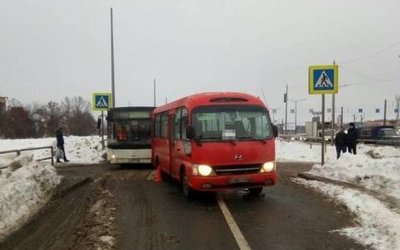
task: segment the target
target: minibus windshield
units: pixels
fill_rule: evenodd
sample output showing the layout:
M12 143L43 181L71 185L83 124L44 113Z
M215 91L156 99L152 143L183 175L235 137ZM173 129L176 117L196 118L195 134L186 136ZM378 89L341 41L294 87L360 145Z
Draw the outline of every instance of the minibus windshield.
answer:
M273 137L272 128L267 110L263 107L250 105L228 105L224 106L202 106L195 109L192 114L192 124L194 125L196 133L196 139L204 141L211 140L264 140Z

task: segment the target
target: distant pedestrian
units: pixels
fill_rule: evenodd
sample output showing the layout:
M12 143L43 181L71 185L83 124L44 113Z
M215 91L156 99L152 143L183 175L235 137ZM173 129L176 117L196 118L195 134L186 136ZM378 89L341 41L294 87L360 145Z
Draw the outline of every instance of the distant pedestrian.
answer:
M347 132L347 148L349 153L356 154L356 150L357 138L357 130L355 129L355 125L352 121L349 125L350 126Z
M69 160L67 160L65 151L64 146L63 129L61 127L56 131L57 147L58 149L62 151L64 162L69 162ZM57 162L60 162L60 159L57 159Z
M341 153L345 153L346 152L347 142L347 135L345 132L343 126L337 134L336 133L335 141L335 145L337 154L337 158L339 158Z

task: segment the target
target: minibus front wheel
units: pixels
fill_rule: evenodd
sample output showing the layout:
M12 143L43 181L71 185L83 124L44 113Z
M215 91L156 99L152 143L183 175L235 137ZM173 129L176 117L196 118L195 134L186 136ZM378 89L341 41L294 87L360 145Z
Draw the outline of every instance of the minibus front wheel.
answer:
M262 192L263 188L264 187L255 187L247 189L249 190L249 194L252 195L256 196L257 195L258 195Z
M181 171L181 185L182 191L185 197L189 199L193 197L194 193L194 191L189 185L188 180L188 176L187 176L184 168L182 168Z

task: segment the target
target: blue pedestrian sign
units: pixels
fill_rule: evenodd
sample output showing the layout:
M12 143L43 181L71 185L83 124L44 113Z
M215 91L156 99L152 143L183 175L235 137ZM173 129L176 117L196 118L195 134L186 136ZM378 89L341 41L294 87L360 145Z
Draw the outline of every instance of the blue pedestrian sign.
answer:
M111 93L93 93L92 98L92 110L97 111L106 111L110 109L112 104L112 100Z
M338 93L338 65L319 65L315 66L309 66L309 94L334 94Z

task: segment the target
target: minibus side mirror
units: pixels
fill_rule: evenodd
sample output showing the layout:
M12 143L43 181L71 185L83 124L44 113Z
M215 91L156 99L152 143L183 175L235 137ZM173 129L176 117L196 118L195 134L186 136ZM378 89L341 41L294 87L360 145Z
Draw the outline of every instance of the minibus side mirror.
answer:
M274 137L277 137L278 135L278 129L277 125L273 124L272 126Z
M186 137L189 139L193 139L197 136L196 135L195 129L193 125L187 125L186 128Z

